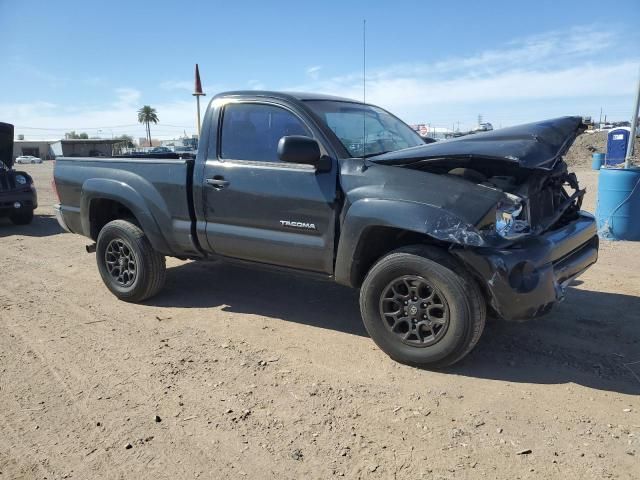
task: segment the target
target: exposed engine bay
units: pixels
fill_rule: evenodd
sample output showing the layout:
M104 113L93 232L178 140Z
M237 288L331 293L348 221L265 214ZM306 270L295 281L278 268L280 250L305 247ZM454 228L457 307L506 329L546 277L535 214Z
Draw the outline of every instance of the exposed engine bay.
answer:
M537 234L560 228L578 217L585 191L580 189L575 173L568 172L566 163L562 161L557 162L553 169L537 169L525 168L498 160L474 161L470 159L443 158L414 162L405 167L462 179L475 184L503 192L505 197L496 208L495 218L492 214L479 228L495 228L504 239L514 239L532 234Z

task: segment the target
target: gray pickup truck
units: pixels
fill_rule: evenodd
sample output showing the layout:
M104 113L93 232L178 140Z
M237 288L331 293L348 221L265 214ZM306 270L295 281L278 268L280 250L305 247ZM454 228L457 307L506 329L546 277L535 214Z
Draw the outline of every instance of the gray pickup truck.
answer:
M57 158L54 174L59 203L56 216L64 229L94 239L98 270L106 286L120 299L138 303L160 292L165 279L165 256L197 260L219 259L270 266L285 271L310 274L360 290L360 307L364 323L372 339L392 358L415 366L442 367L453 364L470 352L482 334L487 312L508 320L531 319L549 311L552 305L564 297L568 283L597 260L598 242L593 216L579 210L584 192L561 158L584 127L580 117L561 118L426 144L409 126L381 108L352 100L316 94L240 91L214 96L206 112L196 159ZM245 288L261 291L249 279Z

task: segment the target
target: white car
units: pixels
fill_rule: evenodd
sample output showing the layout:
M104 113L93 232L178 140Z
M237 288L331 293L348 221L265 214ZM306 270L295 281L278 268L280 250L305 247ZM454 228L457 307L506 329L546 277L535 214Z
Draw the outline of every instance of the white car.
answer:
M39 164L43 163L42 159L39 158L34 156L26 155L22 155L24 156L18 156L15 161L16 164Z
M482 123L480 124L471 131L475 132L479 132L492 131L493 127L491 123L487 122L486 123Z

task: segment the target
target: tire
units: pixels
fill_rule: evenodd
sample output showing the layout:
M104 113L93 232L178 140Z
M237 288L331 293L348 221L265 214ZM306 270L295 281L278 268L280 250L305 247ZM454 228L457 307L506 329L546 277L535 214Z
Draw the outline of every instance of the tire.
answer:
M29 224L33 221L34 215L33 210L28 210L26 211L22 211L10 214L10 218L11 222L16 225L25 225Z
M162 288L165 282L166 270L165 257L154 250L146 235L137 225L125 220L114 220L104 226L98 236L96 250L96 259L99 271L103 281L112 293L121 300L134 303L143 301L157 294Z
M391 252L378 261L367 274L361 288L360 297L360 308L366 330L377 345L394 360L409 365L436 369L450 366L464 358L476 345L484 328L486 316L486 303L475 280L445 252L434 247L417 245L407 247Z

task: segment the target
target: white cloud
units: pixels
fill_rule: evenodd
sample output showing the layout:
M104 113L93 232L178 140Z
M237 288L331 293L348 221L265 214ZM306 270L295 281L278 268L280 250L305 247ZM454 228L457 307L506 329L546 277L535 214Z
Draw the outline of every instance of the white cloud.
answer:
M159 85L163 90L167 90L171 91L180 90L190 92L194 89L194 82L184 81L169 80L163 82Z
M247 82L247 84L251 90L265 90L265 84L258 80L252 79Z
M159 86L162 90L180 95L183 98L185 93L191 94L194 91L195 85L193 80L189 81L185 80L168 80L160 83ZM233 87L229 87L222 84L203 84L203 90L206 95L210 95L212 96L220 92L233 89ZM261 89L265 87L262 84L256 80L252 80L249 86L253 85L252 82L260 86L254 89Z
M119 88L115 90L118 99L116 105L124 107L128 107L135 104L139 103L139 99L141 98L141 92L133 88Z
M547 102L551 114L556 104L569 100L610 97L631 96L637 79L638 57L606 61L604 53L619 41L615 35L592 27L575 27L562 32L550 32L512 41L500 49L491 49L474 54L430 63L425 62L401 63L367 72L367 100L385 107L411 122L426 121L444 121L444 116L435 119L433 112L468 107L471 116L479 105L490 109L492 104L510 102L514 111L521 104L533 101ZM362 73L354 73L290 87L293 90L321 91L357 99L362 99ZM511 123L517 123L523 116L518 111ZM565 115L585 112L565 111Z
M549 32L511 41L502 47L432 62L397 63L367 73L367 100L385 107L411 123L426 122L449 126L457 119L470 126L481 111L488 121L500 120L505 125L564 114L596 114L600 106L615 105L624 116L627 97L631 103L640 61L635 50L626 56L612 57L609 52L626 52L615 48L623 42L617 35L594 27L574 27L561 32ZM16 132L50 138L60 137L66 130L86 131L93 135L98 128L111 127L115 135L123 133L144 137L144 128L138 125L136 112L142 102L141 92L134 88L120 88L113 91L111 98L94 105L77 104L70 106L48 101L25 103L0 103L0 118L8 119L17 125ZM195 102L184 94L192 90L193 82L184 80L167 80L159 85L164 91L175 93L175 99L151 104L157 109L161 122L151 130L155 138L172 138L186 130L187 134L195 132ZM313 64L305 70L306 81L300 85L275 85L283 90L319 91L358 99L362 98L362 75L356 71L333 77L321 76L322 66ZM220 91L229 89L227 85L205 85L205 91L211 96ZM247 89L265 89L264 83L256 79L246 81ZM47 130L20 130L19 126L28 126Z
M98 134L102 136L128 134L141 137L145 136L144 127L137 123L137 111L141 105L141 92L132 88L118 88L114 92L112 101L102 105L77 105L72 108L64 107L47 102L38 101L28 103L0 104L0 118L10 118L15 125L16 134L24 134L26 139L52 139L61 138L66 131L88 132L90 136ZM153 138L175 138L186 133L191 136L195 131L195 104L193 99L155 104L152 105L157 110L160 120L159 124L151 127Z
M314 66L312 66L307 68L305 72L307 76L311 78L313 80L318 80L322 66L318 65Z

